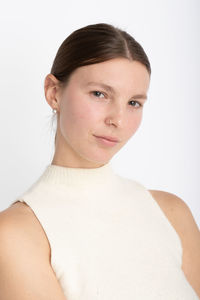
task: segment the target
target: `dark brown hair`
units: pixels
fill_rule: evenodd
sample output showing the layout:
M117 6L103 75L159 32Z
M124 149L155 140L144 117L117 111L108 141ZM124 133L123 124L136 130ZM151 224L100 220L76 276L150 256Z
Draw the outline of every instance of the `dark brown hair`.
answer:
M51 69L51 73L59 80L61 86L66 86L70 76L74 70L82 66L103 62L115 58L121 57L140 62L145 65L150 75L151 75L151 67L147 56L141 45L129 34L123 30L110 24L104 23L99 23L95 24L91 24L76 30L67 37L60 46L58 50Z

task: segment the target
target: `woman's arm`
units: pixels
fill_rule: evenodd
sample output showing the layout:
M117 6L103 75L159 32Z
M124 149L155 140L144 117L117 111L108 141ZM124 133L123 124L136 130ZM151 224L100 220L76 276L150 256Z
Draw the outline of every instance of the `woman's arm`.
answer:
M0 213L0 300L28 300L66 300L60 285L50 264L50 248L44 233L38 221L33 215L28 207L22 203L18 203L1 212Z
M188 281L196 292L200 298L200 232L191 212L189 208L185 202L180 198L173 194L168 192L153 190L149 190L151 194L157 202L163 211L178 234L181 240L183 249L182 265L182 269Z

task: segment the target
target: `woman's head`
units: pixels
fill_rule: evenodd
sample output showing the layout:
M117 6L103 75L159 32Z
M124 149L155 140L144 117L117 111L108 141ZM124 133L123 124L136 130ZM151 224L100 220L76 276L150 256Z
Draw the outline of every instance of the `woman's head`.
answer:
M77 167L97 167L104 164L110 160L115 153L119 151L122 147L136 131L141 121L142 115L142 106L146 100L140 97L147 94L150 79L151 69L149 61L141 45L131 36L127 33L109 24L99 23L81 28L75 31L65 39L58 50L51 69L51 73L46 76L45 81L45 94L47 101L51 107L57 109L57 128L55 153L53 162L59 164ZM121 141L113 146L108 146L102 143L95 135L116 137ZM101 84L113 87L109 90Z

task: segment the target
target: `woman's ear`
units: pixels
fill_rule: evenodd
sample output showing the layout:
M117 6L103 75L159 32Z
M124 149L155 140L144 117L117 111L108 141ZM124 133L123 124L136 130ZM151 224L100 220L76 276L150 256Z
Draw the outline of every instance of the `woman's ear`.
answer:
M44 87L45 97L47 102L51 107L53 109L57 109L55 110L59 111L60 101L59 93L60 91L60 82L54 75L50 73L45 78L44 83Z

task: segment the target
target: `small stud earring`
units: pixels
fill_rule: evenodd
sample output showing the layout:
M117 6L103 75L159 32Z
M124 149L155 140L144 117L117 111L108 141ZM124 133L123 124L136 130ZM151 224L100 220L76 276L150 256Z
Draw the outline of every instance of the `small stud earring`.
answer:
M55 115L57 112L57 110L56 109L52 109L52 111Z

